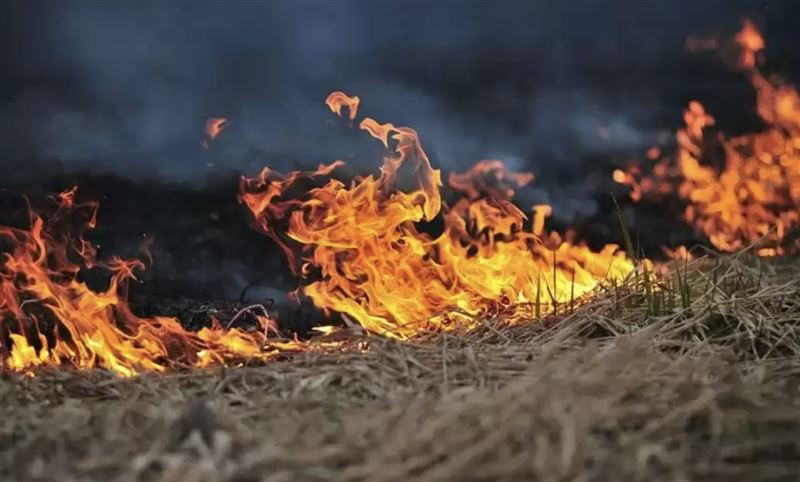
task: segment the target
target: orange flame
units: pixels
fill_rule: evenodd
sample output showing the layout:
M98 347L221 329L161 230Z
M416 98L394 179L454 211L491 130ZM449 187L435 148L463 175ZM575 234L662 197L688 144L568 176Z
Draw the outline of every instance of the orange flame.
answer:
M707 236L712 245L722 251L736 251L759 241L763 246L755 252L766 257L800 250L800 236L790 234L800 229L800 97L796 89L778 80L767 80L756 67L756 54L766 46L761 35L750 22L745 22L744 27L735 38L742 50L741 65L746 68L757 94L757 111L767 126L765 131L729 138L719 133L715 140L705 134L716 122L698 101L692 101L684 113L685 127L677 131L678 150L674 159L664 158L656 163L651 174L644 174L637 166L613 173L613 180L632 186L632 199L637 200L644 194L669 195L675 192L688 203L683 217ZM703 163L713 151L714 142L718 143L724 158L719 168Z
M735 37L736 42L742 50L740 61L740 66L750 69L756 67L757 54L765 48L765 43L760 33L753 24L749 20L745 20L742 28Z
M84 231L94 226L97 204L75 202L76 188L56 195L57 206L53 214L45 220L31 211L31 229L22 229L0 226L0 246L9 246L0 259L0 363L9 370L29 372L37 367L69 365L79 368L103 367L124 376L131 376L142 371L162 371L170 367L233 363L247 359L267 359L275 356L280 350L300 347L299 342L279 343L267 340L266 333L275 323L263 317L259 318L262 330L253 332L222 328L218 322L196 333L186 331L176 319L166 317L140 318L133 314L119 292L127 281L135 278L135 271L144 267L142 261L114 258L107 262L96 261L94 247L83 238ZM111 275L107 289L96 293L77 277L82 266L103 268Z
M320 180L342 163L338 161L310 172L293 172L284 176L265 168L256 178L242 178L241 199L251 211L258 228L272 237L284 250L295 273L305 279L302 290L319 308L344 314L370 331L405 340L426 330L469 328L479 323L476 317L502 310L509 322L522 316L521 307L554 310L591 292L604 280L624 278L634 266L613 244L596 253L585 246L562 240L561 234L543 232L544 219L550 212L550 206L537 206L533 223L511 200L513 189L531 182L533 175L508 173L500 161L483 161L467 173L450 175L449 186L465 195L449 208L442 203L440 170L433 168L414 130L365 118L359 126L388 148L379 175L356 179L349 186L333 178L316 188L293 195L298 179ZM349 105L352 120L358 99L335 91L326 102L333 113L341 114L341 105ZM439 235L432 234L421 222L441 220L444 226Z
M514 193L512 186L506 187L498 191L498 185L513 184L517 187L523 187L531 183L534 179L534 174L529 172L523 173L515 173L507 172L503 162L498 160L488 160L478 162L465 174L451 173L448 180L449 186L462 192L470 198L475 199L483 192L495 198L512 198Z
M326 98L325 102L331 111L340 116L343 107L348 107L349 113L349 118L352 122L356 117L360 101L359 97L355 96L351 97L339 91L334 91Z

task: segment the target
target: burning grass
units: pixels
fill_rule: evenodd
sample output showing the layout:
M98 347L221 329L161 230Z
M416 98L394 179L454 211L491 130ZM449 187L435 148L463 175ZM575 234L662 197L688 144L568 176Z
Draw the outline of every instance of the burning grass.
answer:
M684 215L717 249L738 254L692 258L684 247L673 251L671 265L639 260L620 211L626 252L612 244L597 252L564 234L543 230L550 206L535 206L530 220L511 200L515 188L532 181L532 174L506 172L499 161L485 161L447 181L462 197L448 205L439 169L433 169L414 130L364 118L359 126L388 148L379 176L357 177L349 185L328 176L341 162L283 176L265 168L257 178L243 178L240 195L258 227L282 247L306 294L322 311L339 313L351 326L343 331L327 327L312 341L276 338L277 326L267 310L254 305L234 314L226 324L210 314L213 324L194 332L172 317L141 318L132 313L123 289L143 262L118 258L100 262L81 232L94 226L96 204L75 204L75 189L57 195L55 211L47 220L31 212L30 229L0 227L6 245L0 277L0 359L9 370L0 372L0 476L5 480L291 481L296 480L666 480L710 479L797 480L800 419L800 334L800 262L793 258L797 218L797 91L765 79L756 67L763 44L757 32L744 30L737 39L744 52L740 62L759 93L759 114L771 126L768 132L719 141L726 147L723 171L701 166L703 130L714 122L695 101L686 112L687 128L678 132L677 168L659 160L652 179L618 171L613 178L646 193L675 193L691 202ZM359 99L336 91L326 102L334 113L356 120ZM78 273L99 266L110 273L106 291L92 291ZM209 119L206 144L217 136L228 120ZM326 182L297 196L292 191L301 180ZM258 330L234 326L246 316L257 320ZM444 226L436 236L424 224L439 219Z
M432 165L415 130L363 117L357 125L386 148L379 174L353 178L349 184L330 176L343 162L338 160L311 171L278 172L266 167L255 178L241 177L239 198L251 214L254 227L269 236L281 248L299 282L298 291L327 315L336 313L371 333L401 340L417 339L427 332L465 333L481 326L488 317L500 316L507 325L526 321L526 309L533 306L535 317L568 313L600 291L612 291L615 309L620 310L620 285L642 291L648 320L680 309L690 311L693 297L709 297L713 306L720 294L718 269L710 270L705 293L695 293L687 280L689 267L675 269L673 277L663 277L664 266L638 260L620 211L626 252L613 243L596 250L574 236L574 230L545 231L545 219L553 213L550 205L533 205L531 218L513 200L515 189L533 181L533 173L508 173L500 160L481 161L464 173L451 173L447 184L455 198L446 197L441 171ZM0 240L9 247L0 252L0 363L12 370L31 373L42 366L105 367L125 376L191 366L230 365L253 359L274 359L284 351L307 346L268 339L280 330L267 312L257 315L259 330L244 331L216 321L195 334L170 317L139 318L128 308L126 286L145 263L116 257L98 261L95 248L81 233L95 226L96 203L75 204L75 187L56 196L56 211L46 220L32 211L29 229L0 226ZM666 157L655 164L652 176L638 177L642 170L614 171L614 180L631 186L634 200L643 193L676 194L688 202L683 216L720 251L735 252L748 246L762 257L794 254L798 216L800 98L794 88L766 78L756 66L765 42L749 22L736 39L742 54L740 62L758 92L759 114L770 127L766 132L729 139L717 136L725 151L723 170L704 165L704 130L715 122L695 100L685 112L686 128L678 130L675 165ZM336 91L325 100L330 111L356 124L361 99ZM79 277L82 271L99 267L111 273L106 291L94 291ZM227 118L210 118L206 136L212 141L227 124ZM29 304L44 310L44 318L27 310ZM651 149L653 161L661 155L660 149ZM73 220L83 210L85 219ZM671 254L686 252L681 246Z
M533 173L507 173L501 161L481 161L465 174L451 174L448 185L461 196L449 207L442 195L441 171L433 168L414 129L379 123L367 116L358 125L387 148L379 176L356 177L349 185L327 176L343 163L339 160L309 172L296 171L283 175L265 167L257 178L242 177L240 199L252 213L254 224L280 246L301 285L294 294L303 293L325 314L337 313L371 333L404 340L418 337L428 331L465 332L474 329L485 316L502 313L507 323L516 323L526 316L517 309L535 306L535 314L554 313L592 295L607 282L620 283L634 272L635 262L613 243L596 251L567 232L544 231L545 220L551 213L550 205L534 205L531 219L512 202L515 188L533 181ZM270 335L280 335L277 323L266 310L256 315L259 330L244 331L217 320L196 332L186 330L177 319L165 316L139 317L129 309L126 286L145 265L142 260L114 257L109 261L98 260L96 249L83 233L94 228L98 206L95 202L76 203L76 186L53 197L53 213L44 217L29 207L29 228L0 226L0 356L0 367L31 374L43 366L104 367L124 376L179 367L230 365L254 359L273 359L285 351L315 348L304 343L270 339ZM346 104L353 120L360 100L335 91L325 103L338 115ZM104 291L92 290L80 275L98 267L111 277ZM295 196L298 181L324 180L325 184ZM440 234L429 233L424 223L442 222Z
M168 481L341 480L675 480L702 479L795 480L800 452L795 436L800 427L799 371L800 339L796 326L800 315L800 263L785 258L765 260L739 255L681 263L658 285L641 276L572 311L511 327L491 317L469 335L432 334L410 342L371 336L369 352L299 353L273 363L165 374L151 373L127 380L102 370L80 371L42 370L33 378L9 374L1 378L0 475L5 480L156 480ZM338 333L332 336L360 339L355 334Z
M684 219L706 235L713 246L720 251L734 252L760 239L758 252L762 256L772 256L797 252L800 248L799 224L800 219L800 96L796 88L776 76L767 76L761 71L758 61L765 46L762 36L747 20L735 40L740 52L739 67L748 77L756 93L756 109L765 126L762 131L731 137L712 130L716 122L699 101L691 101L684 111L685 126L676 133L677 151L674 157L662 156L657 146L649 157L656 162L650 166L633 165L625 172L619 169L612 174L615 181L631 186L631 197L635 202L645 196L664 199L676 195L687 202L684 212ZM649 168L650 172L643 172L642 167Z

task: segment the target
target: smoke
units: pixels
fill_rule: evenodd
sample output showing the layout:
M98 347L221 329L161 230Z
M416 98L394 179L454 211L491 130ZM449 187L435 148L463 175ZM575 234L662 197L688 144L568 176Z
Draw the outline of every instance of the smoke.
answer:
M684 39L690 33L737 27L742 15L787 17L788 2L660 1L643 2L361 2L19 2L5 7L10 74L1 83L6 94L0 107L0 162L9 167L27 160L61 160L67 167L191 182L222 170L252 172L265 164L281 170L342 158L361 170L377 168L374 152L365 136L352 135L326 111L322 100L333 89L361 96L364 114L417 129L436 164L450 170L462 170L481 158L503 158L519 168L544 172L543 179L578 176L593 158L642 149L654 141L656 128L674 117L683 104L684 90L671 84L697 82L674 75L676 63L685 62ZM207 117L228 117L232 123L207 150L200 147Z

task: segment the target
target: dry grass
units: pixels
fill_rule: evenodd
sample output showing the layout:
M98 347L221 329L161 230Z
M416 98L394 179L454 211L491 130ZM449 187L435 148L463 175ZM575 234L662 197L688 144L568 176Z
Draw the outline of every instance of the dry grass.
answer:
M562 318L508 328L488 319L486 328L467 335L434 335L411 344L372 338L369 353L300 354L291 359L262 366L154 375L124 381L104 372L45 371L33 378L5 375L0 381L0 480L314 481L501 480L797 480L800 475L800 332L800 266L787 260L755 261L741 256L677 267L680 274L659 286L643 277L636 286L617 287Z

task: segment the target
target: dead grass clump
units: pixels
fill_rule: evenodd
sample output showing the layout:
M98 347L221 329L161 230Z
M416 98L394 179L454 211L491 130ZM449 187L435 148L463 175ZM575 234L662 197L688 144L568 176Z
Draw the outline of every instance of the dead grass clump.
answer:
M186 372L121 379L105 372L42 371L32 378L7 374L0 377L0 480L240 481L573 480L797 480L800 449L795 437L800 429L800 343L795 329L800 318L800 269L784 261L751 260L736 256L719 260L702 260L684 265L669 278L634 280L553 319L510 327L495 319L468 335L442 334L407 343L371 338L369 353L299 353L286 360L259 366Z

